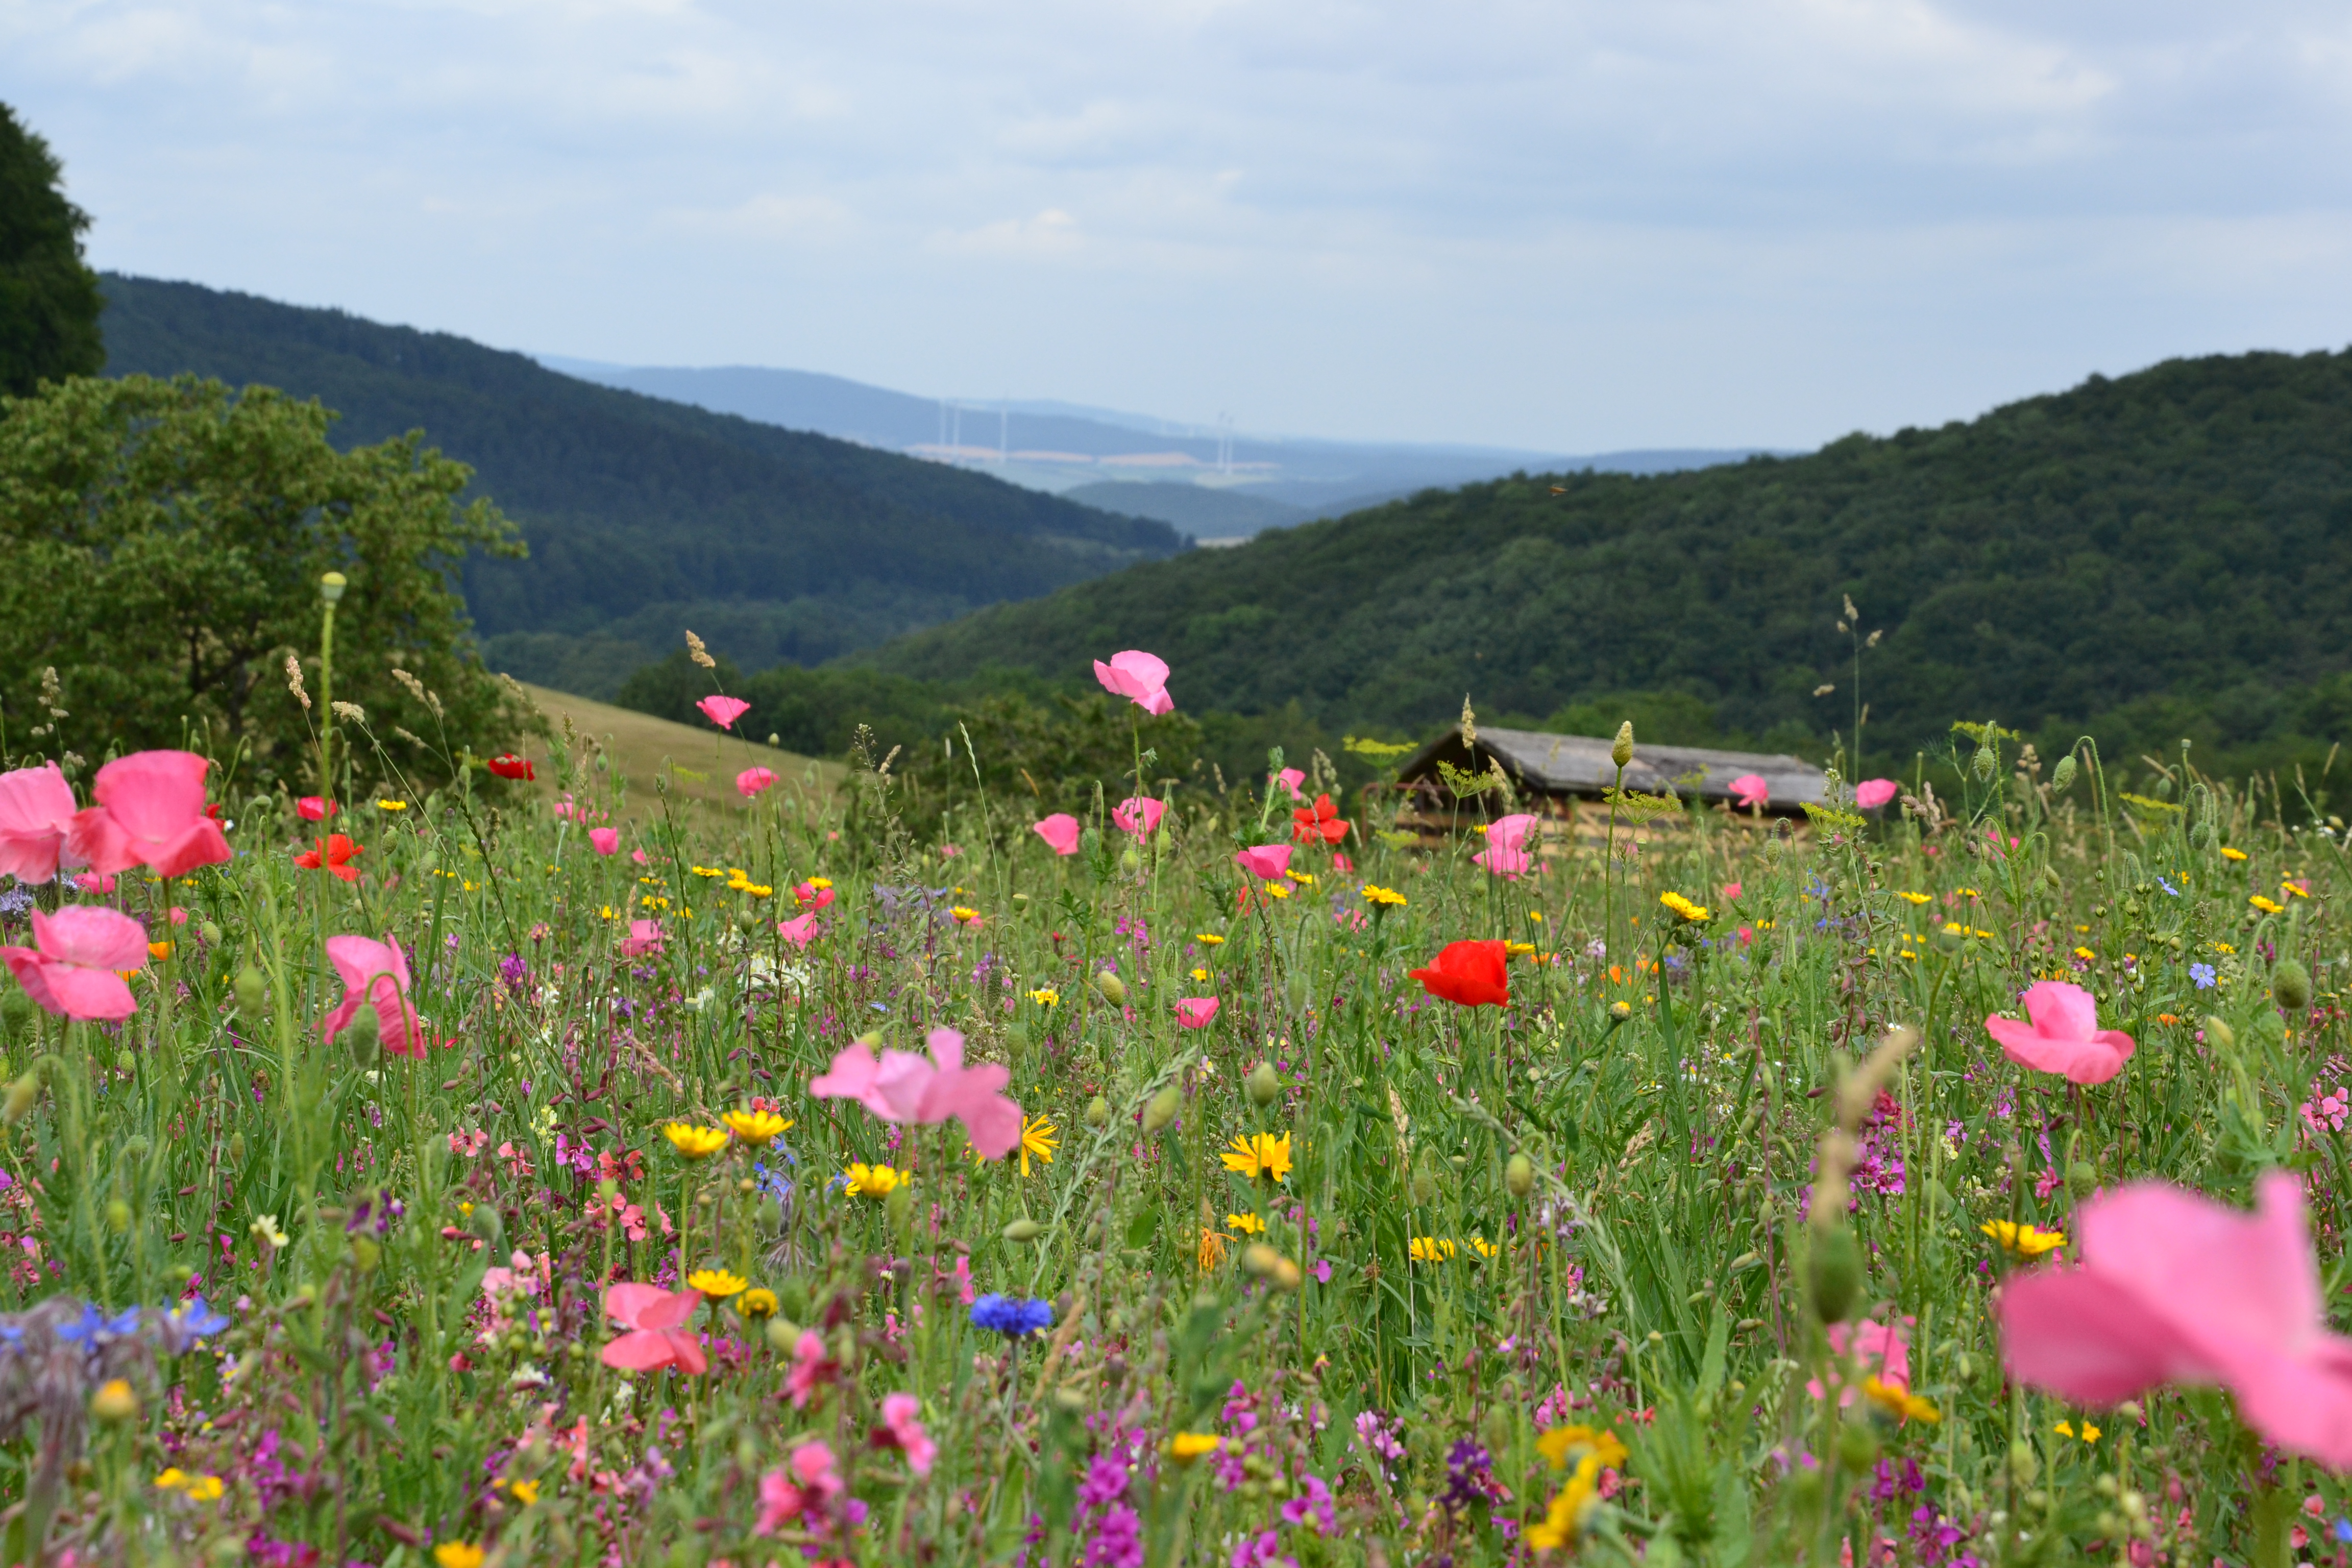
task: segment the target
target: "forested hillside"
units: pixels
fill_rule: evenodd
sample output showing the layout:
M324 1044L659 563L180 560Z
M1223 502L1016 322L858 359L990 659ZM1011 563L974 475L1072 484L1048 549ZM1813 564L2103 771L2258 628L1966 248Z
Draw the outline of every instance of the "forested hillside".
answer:
M1431 731L1472 695L1482 711L1600 731L1638 710L1659 739L1748 741L1820 751L1854 726L1857 642L1862 698L1873 767L1903 766L1961 719L1995 720L2041 738L2093 727L2113 751L2200 742L2202 761L2275 762L2352 733L2352 353L2186 360L2006 406L1969 423L1841 440L1814 455L1650 478L1592 474L1514 477L1262 536L1245 547L1187 554L919 633L852 660L887 672L936 679L992 663L1077 681L1096 656L1139 646L1168 658L1181 709L1264 714L1292 702L1323 724ZM1862 614L1850 632L1839 628L1849 595Z
M476 468L476 485L519 523L530 549L528 561L474 561L466 568L466 594L493 662L522 677L591 695L608 695L632 669L674 647L684 626L722 643L748 666L824 658L999 599L1029 596L1181 547L1181 536L1162 522L1116 516L964 471L582 382L468 341L194 286L108 275L104 324L110 374L195 372L236 384L268 384L337 410L336 443L353 447L422 427L431 444Z

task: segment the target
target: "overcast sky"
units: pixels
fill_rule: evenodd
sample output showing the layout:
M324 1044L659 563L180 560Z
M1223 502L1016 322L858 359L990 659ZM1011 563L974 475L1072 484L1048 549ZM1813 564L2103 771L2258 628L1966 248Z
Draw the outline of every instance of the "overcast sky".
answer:
M1066 398L1269 432L1495 443L1570 453L1651 446L1811 445L1849 431L1935 423L2177 354L2338 347L2352 338L2352 6L2210 0L0 0L0 94L52 142L94 226L93 262L462 333L500 346L641 364L755 363L821 370L926 395Z

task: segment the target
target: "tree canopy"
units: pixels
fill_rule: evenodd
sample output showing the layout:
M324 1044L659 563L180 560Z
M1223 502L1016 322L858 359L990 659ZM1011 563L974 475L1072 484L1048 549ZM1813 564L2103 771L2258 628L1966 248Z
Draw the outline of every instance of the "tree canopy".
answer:
M0 395L30 395L40 382L99 372L106 356L98 321L104 304L95 274L83 261L80 237L91 220L64 195L62 165L44 139L27 129L6 104L0 104Z
M263 386L236 391L215 381L71 378L28 398L0 400L0 719L17 735L55 723L47 751L85 756L182 743L187 735L224 760L243 750L245 769L258 782L308 782L315 713L289 688L286 659L299 656L313 699L318 693L321 574L340 570L350 583L338 612L334 697L364 711L361 772L440 778L456 752L502 750L520 731L523 710L480 664L455 576L467 552L520 554L512 529L488 500L460 500L471 470L424 446L419 432L341 453L328 442L329 411Z

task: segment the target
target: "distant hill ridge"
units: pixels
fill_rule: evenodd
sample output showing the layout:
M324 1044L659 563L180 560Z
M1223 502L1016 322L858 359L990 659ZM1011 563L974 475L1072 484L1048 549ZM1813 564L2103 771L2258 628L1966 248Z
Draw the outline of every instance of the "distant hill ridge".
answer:
M2352 730L2352 353L2187 359L2007 405L1968 423L1840 440L1816 454L1645 478L1589 473L1486 481L1130 569L1023 604L999 605L852 657L850 664L934 680L993 663L1081 684L1090 658L1139 647L1168 659L1180 708L1250 715L1297 710L1328 726L1386 726L1425 736L1459 711L1465 692L1496 722L1511 714L1589 731L1640 710L1654 739L1822 750L1855 722L1855 642L1885 632L1860 658L1870 766L1907 771L1916 752L1946 746L1954 719L1996 720L2060 748L2088 726L2110 747L2172 752L2191 736L2203 762L2305 756ZM1860 606L1860 623L1840 630L1845 595Z
M335 441L356 446L421 426L433 445L476 468L476 486L519 522L531 547L528 562L469 562L465 591L492 660L519 676L589 696L608 695L636 666L668 650L688 625L751 668L783 660L816 661L997 600L1029 596L1183 547L1179 531L1155 521L1112 515L982 475L587 383L468 341L193 285L106 274L108 373L199 374L238 384L270 384L340 412Z

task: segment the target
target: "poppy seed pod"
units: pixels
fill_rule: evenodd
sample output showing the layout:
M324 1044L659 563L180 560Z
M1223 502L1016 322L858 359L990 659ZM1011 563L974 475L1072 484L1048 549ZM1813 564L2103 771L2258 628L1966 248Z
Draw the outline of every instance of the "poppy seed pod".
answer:
M1108 1125L1112 1113L1111 1107L1106 1097L1098 1093L1090 1101L1085 1112L1086 1124L1092 1130L1099 1131Z
M1532 1161L1523 1152L1516 1152L1507 1161L1505 1171L1505 1184L1512 1198L1525 1200L1532 1191L1535 1184L1535 1170Z
M1998 767L1998 754L1990 744L1982 744L1974 753L1971 760L1971 770L1980 782L1990 782Z
M0 996L0 1040L13 1041L29 1033L34 1021L35 1005L23 991L12 989L4 996Z
M1858 1246L1850 1227L1841 1219L1814 1228L1809 1261L1809 1283L1815 1310L1824 1325L1843 1321L1848 1317L1861 1286L1861 1259Z
M216 947L223 942L225 933L217 922L211 920L205 920L199 924L198 932L201 941L208 947Z
M1282 1089L1279 1078L1269 1062L1261 1060L1246 1077L1245 1085L1248 1097L1253 1104L1262 1107L1268 1105L1279 1098Z
M2312 983L2308 971L2299 963L2291 959L2281 960L2274 967L2272 975L2272 991L2280 1005L2291 1012L2300 1013L2310 1005L2313 994Z
M1043 1234L1043 1226L1033 1219L1024 1217L1012 1221L1003 1226L1001 1235L1005 1241L1018 1244L1033 1242Z
M1142 1130L1147 1135L1156 1133L1174 1121L1181 1106L1181 1091L1171 1083L1160 1089L1147 1104L1142 1120Z
M1611 751L1612 760L1615 766L1622 768L1630 764L1633 755L1633 731L1632 722L1629 719L1622 721L1613 740Z
M467 1217L467 1230L486 1243L496 1243L503 1233L502 1216L495 1204L482 1203L475 1205Z
M240 970L234 982L234 990L240 1015L249 1022L259 1017L266 1000L266 983L260 970L249 964Z
M2053 792L2062 793L2070 787L2076 775L2078 764L2075 755L2071 752L2058 760L2051 777L2051 786Z
M2225 1052L2234 1050L2234 1031L2227 1022L2218 1016L2209 1016L2202 1020L2202 1029L2208 1042Z
M373 1008L362 1007L355 1012L338 1037L355 1063L362 1068L373 1068L381 1058L381 1037L379 1022Z
M1437 1185L1434 1176L1425 1168L1415 1172L1412 1179L1411 1187L1412 1200L1416 1205L1426 1205L1433 1203L1437 1195Z
M1114 972L1105 971L1096 974L1093 983L1099 994L1114 1006L1123 1006L1127 998L1127 989L1124 984Z

